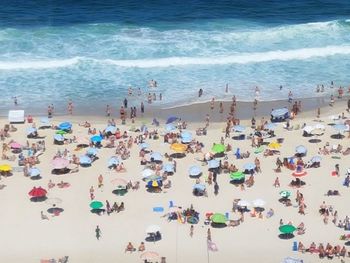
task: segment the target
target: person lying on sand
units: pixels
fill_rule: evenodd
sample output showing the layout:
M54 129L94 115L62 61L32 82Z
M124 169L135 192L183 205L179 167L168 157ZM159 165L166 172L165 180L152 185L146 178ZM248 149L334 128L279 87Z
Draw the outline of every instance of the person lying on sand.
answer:
M128 244L125 250L125 253L128 252L132 253L133 252L136 250L130 241L129 243L128 241Z

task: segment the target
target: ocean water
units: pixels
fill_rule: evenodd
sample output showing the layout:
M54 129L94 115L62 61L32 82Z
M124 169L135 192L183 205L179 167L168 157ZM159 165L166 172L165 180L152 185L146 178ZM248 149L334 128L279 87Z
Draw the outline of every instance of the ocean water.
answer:
M62 111L68 99L72 99L77 108L83 109L108 104L117 107L126 95L128 87L141 88L142 95L129 98L130 104L138 105L149 92L163 93L163 100L155 104L165 107L192 103L198 101L197 94L199 88L204 89L203 101L213 98L230 100L234 93L239 100L247 101L253 100L255 85L261 89L260 100L274 100L287 98L288 90L292 91L295 97L315 97L316 84L325 84L327 94L331 93L330 82L348 87L350 83L350 1L343 0L293 1L208 1L103 1L86 1L82 4L66 1L6 1L0 2L0 85L1 99L0 110L4 111L13 105L12 97L17 96L21 106L36 111L44 111L51 102ZM148 82L151 78L158 82L157 89L149 89ZM225 84L229 84L229 94L225 93Z

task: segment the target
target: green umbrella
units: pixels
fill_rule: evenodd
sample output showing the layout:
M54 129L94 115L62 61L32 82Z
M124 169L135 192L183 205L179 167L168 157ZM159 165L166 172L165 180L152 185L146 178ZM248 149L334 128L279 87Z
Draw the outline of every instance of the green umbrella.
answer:
M279 227L280 232L285 233L283 234L288 234L293 233L296 229L297 228L292 225L283 225Z
M282 198L286 198L290 197L291 193L290 191L284 190L279 193Z
M225 152L225 146L222 144L214 144L211 150L215 153L221 153Z
M58 130L57 132L56 130L56 134L62 134L60 135L67 134L67 132L63 130Z
M239 172L234 172L230 173L230 178L233 180L241 180L245 178L245 174L242 172L241 172L237 171Z
M211 219L213 223L222 224L226 223L227 219L225 215L220 213L216 213L212 215L211 218Z
M90 203L90 207L93 209L99 209L103 207L103 203L99 201L94 201Z

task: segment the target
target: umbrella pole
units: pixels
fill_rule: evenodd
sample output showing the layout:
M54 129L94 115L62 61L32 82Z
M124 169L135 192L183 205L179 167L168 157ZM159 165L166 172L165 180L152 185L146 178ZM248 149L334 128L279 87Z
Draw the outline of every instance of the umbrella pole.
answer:
M210 263L209 252L209 247L208 249L209 244L209 240L207 238L207 245L206 243L207 251L207 263Z

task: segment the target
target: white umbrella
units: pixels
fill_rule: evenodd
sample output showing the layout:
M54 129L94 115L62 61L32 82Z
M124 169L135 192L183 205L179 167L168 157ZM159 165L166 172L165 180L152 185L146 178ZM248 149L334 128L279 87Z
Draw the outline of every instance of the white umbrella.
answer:
M247 207L251 205L250 202L249 202L245 200L240 200L237 204L238 206L243 207Z
M147 227L146 232L147 234L151 233L155 233L160 231L160 226L156 225L151 225Z
M264 200L260 199L257 199L253 201L254 208L255 207L264 207L266 203Z
M145 178L150 177L150 176L155 174L153 170L149 169L146 169L142 171L142 177Z
M309 134L314 130L314 127L310 126L306 126L303 128L303 132L304 131Z

